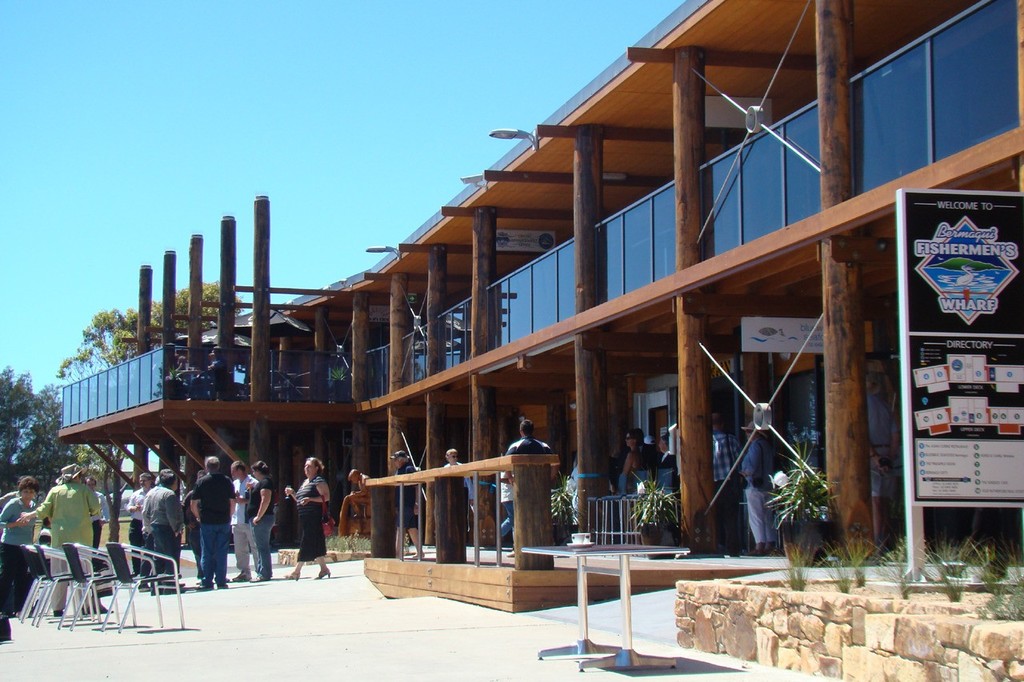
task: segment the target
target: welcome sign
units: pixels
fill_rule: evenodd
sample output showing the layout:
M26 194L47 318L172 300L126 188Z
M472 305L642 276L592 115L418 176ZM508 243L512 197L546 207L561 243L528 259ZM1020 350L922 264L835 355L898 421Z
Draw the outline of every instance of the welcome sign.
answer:
M1024 505L1024 277L1020 272L1024 232L1024 193L900 190L897 194L897 227L899 268L904 452L912 501L921 505Z

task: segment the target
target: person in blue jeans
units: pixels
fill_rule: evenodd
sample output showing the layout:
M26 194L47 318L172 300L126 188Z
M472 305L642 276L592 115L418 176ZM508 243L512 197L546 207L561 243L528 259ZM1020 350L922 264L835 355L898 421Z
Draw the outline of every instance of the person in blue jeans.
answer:
M275 488L274 483L270 476L270 468L264 461L258 461L252 465L252 474L258 482L251 491L246 512L247 522L252 526L252 535L256 549L255 560L257 577L253 578L253 582L269 581L272 577L272 564L270 543L272 530L275 520L275 506L274 502Z
M206 475L198 481L193 492L191 507L193 513L200 521L203 579L198 589L207 590L212 589L215 582L218 589L227 589L227 558L231 534L230 521L236 503L234 487L230 478L221 472L221 464L219 458L212 456L205 460Z

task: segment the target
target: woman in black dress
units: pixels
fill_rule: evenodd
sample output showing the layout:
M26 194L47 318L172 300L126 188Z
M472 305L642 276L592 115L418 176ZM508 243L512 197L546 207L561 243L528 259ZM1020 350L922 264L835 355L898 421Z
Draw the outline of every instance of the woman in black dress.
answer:
M304 466L305 480L297 491L289 486L285 488L285 497L291 496L296 501L301 533L299 552L296 566L293 572L287 575L287 579L298 580L304 563L315 561L321 567L317 579L329 578L331 574L325 563L326 545L321 523L324 505L330 500L329 487L322 476L323 464L316 457L309 457Z

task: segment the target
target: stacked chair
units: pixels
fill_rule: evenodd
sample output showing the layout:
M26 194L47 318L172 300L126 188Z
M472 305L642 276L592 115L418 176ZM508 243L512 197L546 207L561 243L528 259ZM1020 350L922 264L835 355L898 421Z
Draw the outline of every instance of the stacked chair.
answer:
M165 626L160 595L173 590L178 602L180 629L186 628L178 574L179 564L171 557L142 548L110 542L103 551L75 543L65 543L60 550L43 545L22 545L22 550L33 581L20 615L22 624L27 619L38 628L48 611L54 592L64 582L69 586L67 605L57 625L59 630L67 623L71 631L84 618L91 616L104 632L113 614L118 614L118 632L122 632L130 612L132 616L133 626L137 627L135 597L142 588L148 588L155 597L161 629ZM99 600L101 588L112 588L110 608L104 612ZM65 561L68 570L55 573L51 567L51 560ZM127 589L128 600L123 610L119 609L118 596ZM167 573L157 573L157 567L171 567ZM133 570L133 559L138 561L140 571Z

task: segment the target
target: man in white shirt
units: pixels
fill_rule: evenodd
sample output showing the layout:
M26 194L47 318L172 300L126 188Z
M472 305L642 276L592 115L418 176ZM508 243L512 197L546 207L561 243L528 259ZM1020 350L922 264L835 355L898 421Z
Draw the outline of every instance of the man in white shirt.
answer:
M145 497L153 486L155 481L155 475L149 472L142 472L138 478L139 488L134 491L128 499L126 509L131 517L129 529L129 541L131 545L138 547L146 547L146 539L143 529L143 518L142 514ZM136 573L140 571L139 559L133 559L133 566Z
M240 461L232 462L231 469L236 502L235 511L231 519L231 526L236 558L236 565L239 571L238 575L231 579L231 582L251 582L250 556L256 551L251 526L247 523L246 510L250 492L257 482L255 478L249 474L247 465Z

